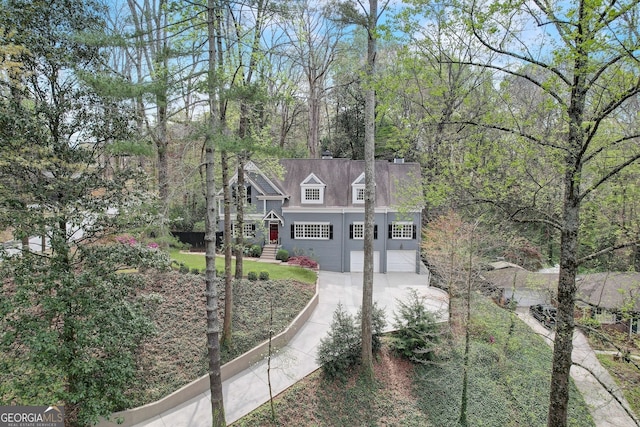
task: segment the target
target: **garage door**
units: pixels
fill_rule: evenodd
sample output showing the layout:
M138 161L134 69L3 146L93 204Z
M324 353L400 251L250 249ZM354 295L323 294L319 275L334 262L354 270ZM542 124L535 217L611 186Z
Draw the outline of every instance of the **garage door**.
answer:
M350 251L350 272L364 272L364 251ZM374 272L379 273L380 271L380 255L379 251L374 251L373 257L374 259Z
M388 250L387 253L387 272L416 272L416 251L412 250Z

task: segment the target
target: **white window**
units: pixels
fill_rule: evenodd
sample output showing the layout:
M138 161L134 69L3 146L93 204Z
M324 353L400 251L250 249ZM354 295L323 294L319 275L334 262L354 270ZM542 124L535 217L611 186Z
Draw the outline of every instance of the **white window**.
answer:
M364 223L362 222L354 222L352 225L352 238L358 240L360 240L364 239Z
M365 178L363 172L352 184L352 203L356 204L360 204L364 203L365 187Z
M318 202L318 204L321 200L321 189L319 188L312 188L306 187L308 188L304 188L304 194L303 198L306 203Z
M293 239L304 239L327 240L331 239L332 229L331 224L327 223L305 223L297 222L293 224Z
M320 204L324 203L324 192L326 185L312 173L301 183L301 203L307 203Z
M414 239L414 227L413 223L409 222L395 222L390 225L390 229L389 238L394 239Z
M243 226L243 237L246 238L251 238L255 237L255 224L249 223L244 223ZM235 238L236 234L237 224L235 223L236 222L232 223L232 234Z

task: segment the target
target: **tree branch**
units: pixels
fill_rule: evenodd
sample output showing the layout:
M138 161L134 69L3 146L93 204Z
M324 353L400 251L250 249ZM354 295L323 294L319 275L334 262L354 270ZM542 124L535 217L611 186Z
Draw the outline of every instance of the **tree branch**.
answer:
M609 247L581 258L577 260L577 264L580 265L583 263L598 257L605 254L612 252L616 250L625 248L633 246L640 244L640 240L634 240L636 241L627 242L612 246Z

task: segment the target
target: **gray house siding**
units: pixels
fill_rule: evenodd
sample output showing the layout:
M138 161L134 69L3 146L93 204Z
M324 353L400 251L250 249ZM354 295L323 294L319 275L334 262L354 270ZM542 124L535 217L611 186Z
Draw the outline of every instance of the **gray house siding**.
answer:
M256 222L256 236L253 241L260 243L275 243L289 252L290 256L305 255L318 261L323 270L345 272L362 268L363 244L364 204L358 191L362 191L364 162L345 159L284 159L280 162L285 172L281 177L269 178L263 175L254 164L250 164L247 176L249 202L245 208L246 222ZM406 196L415 185L417 192L420 188L420 168L418 164L406 163L400 164L378 161L376 165L376 203L374 247L375 264L379 272L419 270L421 206L414 207L412 212L399 215L397 210L407 203Z
M282 248L287 250L290 256L295 256L302 255L311 257L320 264L320 268L331 271L343 271L342 259L341 255L342 251L344 229L342 222L342 215L337 213L320 215L316 212L311 212L307 213L298 213L284 214L285 221L284 225L280 230L280 239ZM329 234L328 239L296 238L295 233L291 227L295 227L296 223L314 224L325 223L329 225Z

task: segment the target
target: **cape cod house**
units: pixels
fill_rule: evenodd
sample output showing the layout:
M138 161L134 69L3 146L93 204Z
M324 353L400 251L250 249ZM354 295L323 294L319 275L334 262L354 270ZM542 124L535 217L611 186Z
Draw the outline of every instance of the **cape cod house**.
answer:
M340 158L279 160L281 171L277 174L264 173L255 163L249 161L245 168L246 197L244 235L248 240L268 248L281 248L287 250L290 256L305 255L315 259L323 270L342 272L363 272L364 214L364 162ZM419 255L421 214L422 208L420 166L416 163L375 161L375 184L374 272L419 272L421 263ZM218 194L219 206L218 212L222 215L222 195ZM230 182L233 189L237 183L237 174ZM223 217L219 217L219 230L224 228Z

